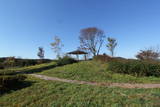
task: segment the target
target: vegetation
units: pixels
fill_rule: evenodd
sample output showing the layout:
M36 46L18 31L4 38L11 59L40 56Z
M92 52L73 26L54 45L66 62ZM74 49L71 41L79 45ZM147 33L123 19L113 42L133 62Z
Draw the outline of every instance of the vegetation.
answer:
M37 55L40 59L44 59L44 50L41 46L40 48L39 46Z
M93 60L97 61L106 62L104 63L111 61L113 58L109 56L104 54L105 55L98 55L93 57Z
M17 106L21 106L21 107L25 106L34 107L53 107L62 106L60 107L73 106L79 107L86 106L84 107L91 106L110 106L108 107L117 106L146 106L159 106L160 94L159 96L160 90L160 89L128 89L114 88L100 87L84 85L79 85L66 83L50 81L46 81L33 78L29 77L26 81L30 82L33 84L31 86L24 88L20 90L14 91L11 93L1 96L0 101L0 106L4 107L9 106L13 106L11 107Z
M91 53L94 55L92 56L94 56L98 55L103 44L105 36L104 34L104 30L103 32L102 30L95 27L89 27L91 28L86 28L81 30L80 33L79 40L80 38L80 48L84 50L86 50Z
M1 75L0 78L0 91L1 89L0 94L1 94L7 91L14 89L17 84L21 84L24 80L26 77L23 75Z
M140 52L135 56L139 59L142 60L158 60L159 56L160 58L160 53L158 49L154 50L156 49L151 48L149 49L144 50L140 50Z
M41 72L43 70L49 69L55 66L55 63L50 63L48 64L42 64L34 66L20 68L16 68L1 70L0 73L0 94L2 94L8 91L18 89L17 86L20 88L20 87L22 88L24 84L23 85L25 77L25 76L18 73L28 73L37 72Z
M64 46L62 43L61 39L57 36L54 37L54 41L55 42L51 43L52 48L55 54L56 53L57 54L57 58L60 58L61 51L63 46Z
M42 59L44 60L38 59L24 59L12 57L7 57L5 58L0 58L0 69L8 68L6 69L10 68L19 67L21 67L34 65L39 64L40 60L42 63L47 63L52 61L48 59Z
M109 62L108 66L108 70L112 71L113 72L126 74L130 74L136 76L153 76L160 77L160 64L159 62L155 62L151 61L153 62L135 60L114 60L110 62Z
M76 60L75 59L68 56L64 56L63 58L59 58L57 61L57 65L61 66L64 65L75 63L78 61Z
M9 86L9 90L13 90L0 96L0 106L22 106L41 107L46 106L44 107L59 106L115 106L159 106L160 96L159 98L160 89L133 89L111 88L97 86L79 85L53 81L47 81L34 78L30 76L27 76L27 80L26 78L25 82L23 77L18 77L18 75L9 75L2 77L9 81L7 83L13 85L4 85ZM67 60L67 65L56 67L58 64L55 62L28 67L19 68L15 68L14 71L18 70L27 72L36 71L44 71L39 74L51 76L76 80L81 80L93 82L105 82L110 83L108 82L143 83L160 83L160 78L152 77L137 77L125 74L121 74L117 73L107 70L109 66L107 63L99 61L84 61L77 63L72 64L68 63L68 57L64 57L62 62L65 62L66 58ZM19 81L21 87L18 86L16 81ZM54 66L56 68L51 68ZM44 67L49 67L47 69ZM3 83L5 82L0 82Z
M114 51L117 45L118 45L116 41L116 39L108 37L107 40L108 42L107 47L110 52L111 52L111 56L113 57L114 55Z
M40 72L44 70L52 68L56 66L56 63L55 62L51 62L51 63L40 64L38 65L25 67L17 68L12 68L8 69L0 70L0 75L5 75L3 74L8 75L18 74L17 73L16 71L20 71L22 74L22 72L27 73Z
M110 71L111 70L107 70L108 68L108 64L104 63L102 63L99 61L83 61L78 63L67 65L61 67L57 67L53 69L46 70L40 73L41 74L51 76L62 78L70 79L75 80L91 81L94 82L116 82L133 83L158 83L160 82L160 78L152 77L138 77L126 74L122 74Z
M92 61L77 61L72 58L67 56L61 57L61 50L63 46L59 37L55 35L54 41L51 45L53 50L57 55L58 60L54 62L50 60L44 59L44 49L40 46L37 55L40 59L39 60L19 59L14 58L16 57L11 57L0 59L0 106L28 106L39 107L43 106L47 107L54 106L75 106L79 107L86 106L160 106L159 99L160 101L160 89L124 89L113 87L115 88L108 88L103 86L103 83L160 83L160 66L160 62L157 61L160 55L159 52L151 49L149 50L144 50L138 53L137 58L141 60L129 60L119 57L114 57L114 51L117 45L116 39L109 37L107 47L110 52L112 57L105 54L99 55L102 46L105 38L104 32L96 27L91 27L80 30L80 49L85 50L94 56ZM99 82L102 86L93 86L72 84L60 82L53 81L49 81L41 80L31 77L31 75L27 75L27 73L38 73L44 75L68 79L71 80L77 80L93 82ZM44 63L46 64L38 64L40 63ZM50 62L52 63L45 63L46 62Z

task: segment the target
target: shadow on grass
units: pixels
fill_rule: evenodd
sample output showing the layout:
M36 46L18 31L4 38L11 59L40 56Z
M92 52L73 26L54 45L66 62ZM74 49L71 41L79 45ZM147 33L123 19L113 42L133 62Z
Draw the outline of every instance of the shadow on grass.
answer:
M17 82L16 84L11 85L4 89L1 89L0 87L0 96L2 96L4 94L11 93L13 91L19 90L30 86L34 83L36 82L26 81L19 81L21 82Z
M56 67L68 65L70 64L54 64L56 65L51 65L39 68L26 69L24 70L17 71L13 70L15 71L11 70L4 70L0 71L0 75L10 75L23 74L29 74L41 72L45 70L51 69ZM74 62L76 63L80 62L79 60L78 62ZM74 63L69 63L72 64Z
M39 68L35 68L22 70L18 71L12 70L6 70L0 71L0 76L3 75L10 75L23 74L29 74L38 72L42 72L42 71L50 69L55 67L58 65L51 65L47 66Z
M28 70L20 72L20 73L25 74L29 74L41 72L45 70L51 69L55 67L57 67L57 65L53 65L44 67L40 68L36 68L31 70Z
M16 74L29 74L41 72L47 70L57 67L68 65L70 64L65 64L61 65L55 64L56 65L45 66L47 67L36 68L31 70L27 70L16 72ZM79 62L74 62L77 63ZM72 62L71 64L73 64Z

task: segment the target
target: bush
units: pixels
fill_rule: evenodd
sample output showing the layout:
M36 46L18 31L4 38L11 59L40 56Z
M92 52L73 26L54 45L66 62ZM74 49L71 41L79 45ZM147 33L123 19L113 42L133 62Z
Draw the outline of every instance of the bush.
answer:
M1 76L0 77L0 90L3 91L9 90L15 87L15 84L17 84L23 81L26 77L23 75L3 75Z
M6 57L4 58L0 58L0 69L5 67L6 68L17 67L21 67L34 65L44 63L48 63L52 61L48 59L23 59L11 57ZM6 66L3 66L4 65Z
M0 70L0 76L3 75L13 75L15 72L16 71L10 70Z
M62 58L61 58L57 61L57 65L60 66L69 64L76 63L78 61L73 58L66 56Z
M130 74L136 76L153 76L160 77L160 64L157 62L149 62L145 61L133 60L114 60L108 63L108 70L110 70L117 73L121 73Z
M112 59L110 56L106 55L97 55L96 57L95 55L93 59L97 61L106 62L113 60Z
M4 66L1 62L0 65L0 69L4 69Z

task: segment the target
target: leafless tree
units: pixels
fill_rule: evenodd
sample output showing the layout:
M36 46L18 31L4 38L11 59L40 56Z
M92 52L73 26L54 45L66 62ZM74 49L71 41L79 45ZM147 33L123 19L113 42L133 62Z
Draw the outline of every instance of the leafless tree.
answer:
M38 50L37 56L41 59L44 59L44 51L43 47L39 47Z
M51 44L53 51L57 54L57 58L59 58L61 53L61 50L64 45L62 44L61 39L57 36L54 37L54 42L52 43Z
M114 51L116 47L118 44L116 40L116 39L108 37L107 40L108 42L107 47L110 52L111 52L111 56L113 57L114 55Z
M101 30L95 27L89 27L91 28L86 28L81 30L80 33L79 40L80 38L80 45L81 49L86 50L92 53L94 57L95 56L98 55L102 46L102 45L104 41L105 35L104 36L104 31Z
M160 52L158 46L157 48L151 47L149 48L147 48L143 50L139 50L141 51L136 55L136 59L137 58L141 60L157 60L160 56Z

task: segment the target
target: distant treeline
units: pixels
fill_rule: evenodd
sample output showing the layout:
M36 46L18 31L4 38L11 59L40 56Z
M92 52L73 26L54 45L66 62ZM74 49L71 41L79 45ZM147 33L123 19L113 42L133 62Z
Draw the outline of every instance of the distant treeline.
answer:
M51 62L53 60L47 59L24 59L12 57L3 57L1 58L0 59L0 69L2 69L12 67L18 67L29 66L38 64Z

